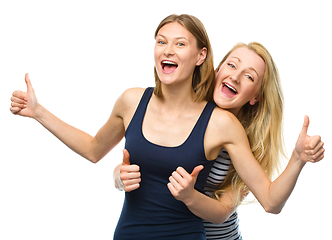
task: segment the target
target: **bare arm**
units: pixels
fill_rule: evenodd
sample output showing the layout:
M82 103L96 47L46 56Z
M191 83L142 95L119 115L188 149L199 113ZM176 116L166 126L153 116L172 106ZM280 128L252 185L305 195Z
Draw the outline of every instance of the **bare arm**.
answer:
M299 175L302 169L308 161L313 162L317 162L324 158L324 152L323 143L318 135L313 137L307 136L307 131L309 123L309 118L306 117L294 150L290 160L285 170L275 181L271 182L267 175L253 156L250 149L249 144L242 126L233 126L235 130L232 135L231 141L224 146L231 158L235 168L241 178L249 188L266 211L272 213L279 213L282 209L294 188Z
M197 166L190 175L187 171L181 167L178 167L172 174L169 179L168 187L173 196L178 200L183 201L191 212L197 216L207 221L211 222L215 224L220 224L227 220L236 209L232 202L236 190L227 191L220 196L220 201L219 201L197 191L194 188L199 171L203 169L202 166Z
M232 142L228 149L232 154L232 161L241 178L245 182L267 212L275 213L279 213L286 202L292 191L299 175L306 161L316 162L322 159L324 151L323 144L318 136L312 137L307 136L306 133L308 126L308 119L306 119L301 132L292 156L287 167L281 175L272 183L262 168L254 158L250 150L247 142L236 139L240 142L239 146L233 147ZM220 223L226 220L235 209L228 207L227 202L231 203L234 192L230 191L222 195L221 202L210 198L207 196L198 192L193 188L197 177L195 171L191 174L187 173L183 168L179 167L172 175L168 186L170 191L175 198L184 202L191 211L197 216L214 223ZM241 133L235 135L233 131L231 136L241 136ZM246 158L246 162L241 160ZM246 139L244 134L242 137ZM234 156L236 159L233 161Z
M102 158L123 138L125 130L123 118L124 118L124 112L128 112L126 97L122 95L116 102L110 117L106 123L98 132L94 137L64 122L55 116L42 106L38 102L30 81L28 75L26 75L27 92L17 91L13 93L11 110L13 114L33 118L39 122L60 140L75 152L94 163L98 162Z

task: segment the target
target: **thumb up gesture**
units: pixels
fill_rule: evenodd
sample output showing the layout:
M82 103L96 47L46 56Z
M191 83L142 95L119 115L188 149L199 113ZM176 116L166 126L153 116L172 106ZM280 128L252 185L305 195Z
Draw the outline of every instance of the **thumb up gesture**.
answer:
M120 173L119 177L123 187L122 187L126 192L130 192L140 187L141 178L141 175L139 171L140 169L138 165L130 165L130 159L129 161L130 156L129 152L125 149L123 151L123 160L122 164L120 168Z
M176 199L186 203L186 201L192 199L192 195L195 191L194 186L196 182L199 173L204 167L200 165L194 168L191 174L188 173L184 168L180 167L177 168L172 174L169 178L169 182L170 181L167 185L171 193Z
M325 149L323 148L324 144L321 140L321 138L319 135L311 136L307 135L307 133L309 125L309 117L305 115L303 126L296 143L295 150L300 157L303 162L312 162L314 163L319 161L323 159L324 155Z
M38 102L29 78L28 72L25 76L25 80L27 87L27 92L23 92L18 90L13 92L13 94L11 100L11 106L10 110L13 114L28 117L34 118L35 117L35 113L38 106Z

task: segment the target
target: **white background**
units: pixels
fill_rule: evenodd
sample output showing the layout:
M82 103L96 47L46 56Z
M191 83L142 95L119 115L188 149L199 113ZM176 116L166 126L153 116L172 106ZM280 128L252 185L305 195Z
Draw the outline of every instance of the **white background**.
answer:
M28 71L40 103L66 122L94 135L107 120L117 97L128 87L145 87L154 85L153 70L154 31L162 19L170 14L188 13L196 16L204 23L212 43L216 66L235 43L256 41L265 45L272 55L280 71L285 98L285 140L287 151L290 156L306 113L310 118L309 135L320 134L325 143L326 157L321 163L306 165L299 179L297 186L280 215L267 214L259 204L244 205L239 208L240 224L244 239L331 239L330 173L332 165L330 159L331 129L329 108L330 102L332 41L331 28L331 3L327 1L211 1L79 1L69 0L47 1L7 1L0 2L0 70L1 74L0 101L1 122L0 127L1 144L0 167L0 239L8 240L29 239L41 240L48 239L97 239L102 240L111 239L121 210L124 194L113 187L112 174L114 167L122 161L123 141L96 166L70 150L34 120L12 115L9 110L11 93L16 89L25 90L24 74Z

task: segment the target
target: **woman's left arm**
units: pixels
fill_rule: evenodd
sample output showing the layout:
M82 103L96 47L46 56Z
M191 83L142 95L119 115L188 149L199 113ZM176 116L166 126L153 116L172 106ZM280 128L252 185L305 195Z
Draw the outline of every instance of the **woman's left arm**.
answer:
M266 212L278 214L281 211L294 188L299 175L306 162L318 162L324 158L324 148L320 136L315 136L311 137L307 135L307 131L309 124L309 118L306 116L301 132L290 160L286 168L280 176L272 183L267 175L259 164L252 155L247 138L241 125L232 127L236 128L236 134L231 130L231 134L236 139L231 139L225 148L230 155L235 168L238 173L244 182L253 193L265 210ZM220 202L209 197L195 190L194 187L199 171L203 168L198 166L190 174L180 167L170 176L168 187L174 197L178 200L183 201L194 214L203 219L215 223L220 223L224 221L234 212L235 208L228 207L227 202L232 203L232 193L223 194Z
M178 200L184 202L190 211L197 216L205 220L215 224L220 224L227 220L232 214L236 209L236 207L232 205L236 190L230 190L226 192L221 195L219 201L199 192L200 191L195 190L194 187L198 174L204 167L200 165L195 168L191 174L181 167L178 167L172 174L169 178L169 182L167 186L174 197Z
M243 129L242 130L238 127L234 126L236 129L236 134L233 134L233 138L225 147L229 154L236 170L241 178L258 200L265 210L266 212L278 214L281 211L294 188L297 180L301 171L307 162L318 162L324 158L324 152L323 143L320 136L315 136L311 137L307 135L307 131L309 124L309 119L306 115L303 126L298 138L290 160L287 166L283 172L275 181L271 182L266 173L253 156L249 147L249 144Z

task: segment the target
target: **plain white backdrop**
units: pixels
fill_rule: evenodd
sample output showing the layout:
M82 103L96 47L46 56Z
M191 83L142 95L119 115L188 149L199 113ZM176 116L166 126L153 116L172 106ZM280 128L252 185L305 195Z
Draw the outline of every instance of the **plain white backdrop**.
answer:
M111 239L122 207L124 193L114 189L112 177L114 167L122 161L123 141L101 161L94 165L70 150L34 120L12 115L9 110L11 93L15 90L26 90L24 74L28 72L39 101L44 106L67 123L94 135L106 121L118 96L127 88L154 86L153 69L154 32L160 21L168 15L185 13L195 15L204 23L212 44L216 66L236 42L260 42L270 51L279 69L285 98L284 132L287 151L290 156L303 122L304 115L310 115L309 134L322 136L327 151L323 161L316 164L307 164L300 176L295 190L281 213L277 215L266 214L259 204L244 205L239 208L240 224L244 239L330 239L330 220L332 213L330 201L330 173L332 166L330 159L331 130L329 106L330 102L332 41L331 28L331 3L323 0L309 1L127 1L80 1L76 0L38 1L8 0L0 2L0 70L1 74L0 101L1 122L0 127L1 144L0 167L0 239L7 240L29 239L42 240L64 239L101 240Z

